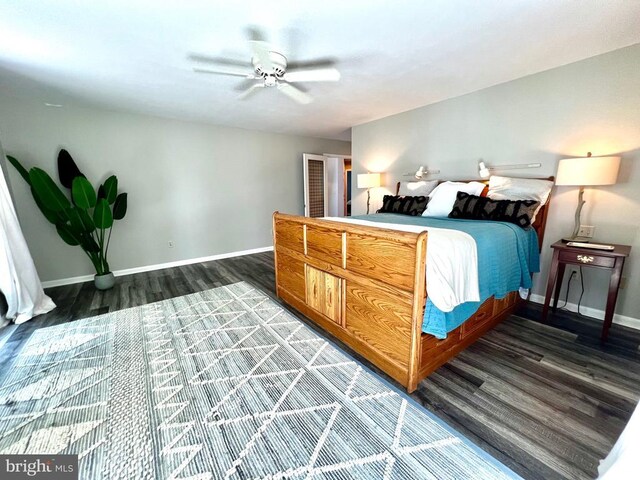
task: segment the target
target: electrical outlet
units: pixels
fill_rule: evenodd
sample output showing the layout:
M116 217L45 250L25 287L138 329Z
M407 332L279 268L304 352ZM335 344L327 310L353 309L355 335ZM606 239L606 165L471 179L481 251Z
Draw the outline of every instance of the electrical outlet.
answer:
M169 248L173 248L174 246L174 242L172 241L168 241L168 246Z
M584 225L580 225L579 231L578 232L578 236L581 237L592 238L594 235L595 226Z

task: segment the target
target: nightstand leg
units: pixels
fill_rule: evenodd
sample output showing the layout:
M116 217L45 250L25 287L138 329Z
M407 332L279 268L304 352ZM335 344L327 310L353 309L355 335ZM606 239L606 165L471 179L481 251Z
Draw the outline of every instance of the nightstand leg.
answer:
M601 338L603 342L607 340L609 330L611 326L615 307L617 300L622 271L624 263L624 258L617 258L614 269L612 271L609 286L605 316Z
M563 279L565 271L566 264L560 263L558 267L558 270L555 289L553 305L553 312L556 312L562 286Z
M554 251L550 269L548 277L545 301L543 308L541 321L545 323L547 322L548 312L550 302L553 292L556 280L558 270L559 260L559 253L558 249L554 249Z

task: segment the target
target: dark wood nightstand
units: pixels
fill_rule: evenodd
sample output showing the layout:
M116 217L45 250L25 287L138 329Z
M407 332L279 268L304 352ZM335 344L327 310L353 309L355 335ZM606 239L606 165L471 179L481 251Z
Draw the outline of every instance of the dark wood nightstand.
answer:
M609 269L611 273L604 322L601 337L602 341L606 341L613 317L614 310L617 299L624 263L630 252L632 246L612 244L615 248L611 251L588 248L569 247L566 243L559 241L551 245L554 251L548 278L545 301L542 314L542 321L546 323L552 294L555 288L553 311L556 311L561 287L565 270L567 264L604 269Z

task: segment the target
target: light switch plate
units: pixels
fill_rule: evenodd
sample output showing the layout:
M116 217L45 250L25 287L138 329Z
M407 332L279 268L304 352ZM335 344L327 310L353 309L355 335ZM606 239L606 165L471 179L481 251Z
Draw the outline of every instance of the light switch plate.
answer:
M578 236L580 237L593 238L594 234L595 226L584 225L580 225L579 231L578 232Z

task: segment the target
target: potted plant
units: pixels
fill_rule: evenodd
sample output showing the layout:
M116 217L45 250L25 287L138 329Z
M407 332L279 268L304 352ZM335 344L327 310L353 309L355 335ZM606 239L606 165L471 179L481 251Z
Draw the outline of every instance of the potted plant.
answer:
M80 246L91 261L96 271L94 282L97 289L104 290L113 287L115 280L108 263L107 256L114 222L123 219L127 210L127 193L118 193L118 181L115 175L111 176L95 191L91 183L79 169L69 153L63 149L58 154L58 171L60 183L70 192L67 196L44 170L34 167L28 171L13 156L7 156L8 160L17 170L30 187L36 204L47 220L55 226L57 232L64 242L73 246Z

